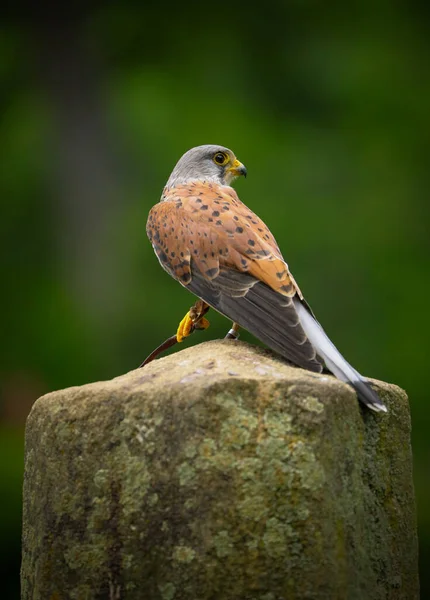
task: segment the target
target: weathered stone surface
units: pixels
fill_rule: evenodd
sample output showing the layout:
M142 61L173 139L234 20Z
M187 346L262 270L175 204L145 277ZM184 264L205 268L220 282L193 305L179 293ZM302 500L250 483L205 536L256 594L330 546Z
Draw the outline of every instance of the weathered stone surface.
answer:
M22 600L109 599L144 600L300 600L304 599L357 600L418 599L415 510L411 472L410 419L406 394L395 386L377 382L378 389L389 410L388 415L362 410L351 388L330 376L316 375L290 366L263 350L239 342L217 341L194 346L113 380L47 394L35 403L27 422L24 502Z

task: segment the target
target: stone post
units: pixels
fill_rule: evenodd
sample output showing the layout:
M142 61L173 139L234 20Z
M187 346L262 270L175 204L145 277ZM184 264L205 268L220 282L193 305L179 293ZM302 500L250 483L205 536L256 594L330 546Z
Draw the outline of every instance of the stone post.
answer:
M352 388L329 375L318 375L290 366L267 351L242 343L228 340L208 342L184 350L112 380L47 394L35 403L27 422L24 497L22 600L418 600L417 545L408 399L402 389L375 381L389 414L374 413L361 407Z

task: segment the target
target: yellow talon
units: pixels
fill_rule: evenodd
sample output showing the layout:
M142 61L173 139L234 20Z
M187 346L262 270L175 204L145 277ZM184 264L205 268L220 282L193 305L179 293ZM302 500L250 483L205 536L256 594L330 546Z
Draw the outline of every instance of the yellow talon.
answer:
M192 333L195 329L202 330L206 329L210 326L210 322L204 317L201 317L196 320L190 314L190 310L184 317L181 321L177 329L176 338L178 342L181 342Z
M207 329L210 325L210 322L204 317L202 317L194 324L194 328L198 330L203 330Z
M188 312L181 321L178 327L176 337L178 342L181 342L187 337L191 334L194 329L193 321L190 316L189 312Z

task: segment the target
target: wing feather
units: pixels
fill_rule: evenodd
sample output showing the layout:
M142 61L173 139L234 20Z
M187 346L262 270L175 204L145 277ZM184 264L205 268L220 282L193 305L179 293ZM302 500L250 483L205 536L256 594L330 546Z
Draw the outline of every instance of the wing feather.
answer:
M292 299L284 297L253 277L224 267L217 278L211 281L205 280L198 271L192 269L193 277L187 288L201 298L220 313L234 321L254 335L264 343L297 365L315 372L321 372L323 367L322 363L316 355L316 351L307 337L302 327Z

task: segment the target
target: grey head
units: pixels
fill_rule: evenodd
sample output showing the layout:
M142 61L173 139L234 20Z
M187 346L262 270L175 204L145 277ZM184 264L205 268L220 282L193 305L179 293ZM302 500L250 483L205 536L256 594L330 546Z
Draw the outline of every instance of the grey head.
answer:
M193 181L203 181L214 182L221 185L229 185L237 177L241 175L246 176L246 169L243 164L239 161L231 150L225 147L216 145L202 145L188 150L180 159L173 170L167 182L166 187L170 188L175 186Z

